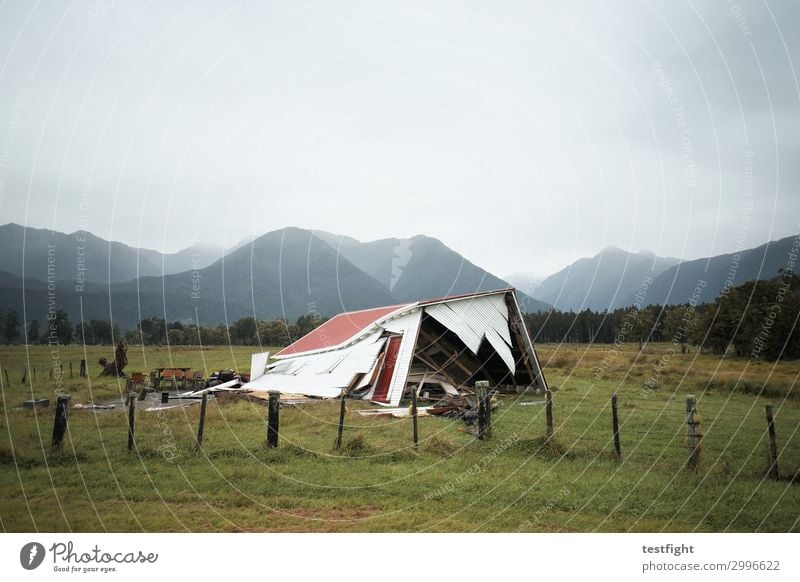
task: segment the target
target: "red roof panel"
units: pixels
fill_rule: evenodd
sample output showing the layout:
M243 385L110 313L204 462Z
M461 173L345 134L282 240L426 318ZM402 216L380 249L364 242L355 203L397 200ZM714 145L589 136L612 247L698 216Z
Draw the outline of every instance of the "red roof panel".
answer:
M397 305L338 314L317 328L277 353L276 356L282 356L302 353L335 346L351 338L378 320L400 308L410 304Z
M380 319L400 308L412 305L412 303L342 313L335 316L322 325L275 354L277 356L286 356L308 352L336 346L353 337ZM460 295L420 301L419 305L424 306L460 298L475 297L497 293L512 291L512 288L498 290L468 293Z

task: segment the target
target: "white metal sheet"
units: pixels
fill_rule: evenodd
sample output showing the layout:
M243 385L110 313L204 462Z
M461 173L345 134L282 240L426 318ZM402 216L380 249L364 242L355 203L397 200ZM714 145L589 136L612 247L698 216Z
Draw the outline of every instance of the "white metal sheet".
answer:
M265 374L244 385L242 389L261 392L266 391L273 391L323 397L336 397L351 384L357 374L370 372L374 367L379 353L385 341L376 334L372 334L363 340L347 348L284 360L269 366Z
M438 304L426 307L426 312L457 335L473 353L477 354L482 338L482 334L477 334L468 324L461 315L448 304Z
M504 361L511 372L515 373L515 364L511 350L511 341L508 319L508 310L503 294L498 294L478 297L472 297L440 304L435 304L425 308L426 312L457 335L472 352L477 355L481 343L485 338Z
M398 353L394 371L388 394L388 401L391 406L397 406L401 399L404 391L416 344L419 327L421 320L422 311L417 309L407 315L406 327L401 342Z
M263 392L276 391L282 393L298 394L328 398L338 397L341 393L352 381L355 375L351 373L332 373L328 374L293 375L275 374L266 374L254 381L244 385L242 389L254 392Z
M387 331L394 333L403 333L408 329L414 327L418 323L420 315L420 309L415 309L407 313L391 319L382 323L381 326Z
M266 368L269 358L270 352L252 354L251 356L250 377L251 381L259 377L265 373Z

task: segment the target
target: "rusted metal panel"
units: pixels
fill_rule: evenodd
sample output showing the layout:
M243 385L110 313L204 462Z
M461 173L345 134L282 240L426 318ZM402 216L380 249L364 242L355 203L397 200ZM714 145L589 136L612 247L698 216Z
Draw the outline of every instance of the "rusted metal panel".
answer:
M384 404L389 401L389 393L393 376L395 371L400 347L402 340L402 336L394 336L389 338L384 357L382 367L375 386L371 396L373 402Z

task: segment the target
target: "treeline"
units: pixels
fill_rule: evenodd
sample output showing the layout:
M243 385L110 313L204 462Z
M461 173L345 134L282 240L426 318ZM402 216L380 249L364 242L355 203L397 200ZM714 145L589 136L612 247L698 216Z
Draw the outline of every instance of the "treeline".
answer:
M788 271L773 280L752 281L737 287L728 287L712 304L653 305L617 309L611 312L586 310L576 313L553 310L526 314L525 320L534 342L557 343L634 343L641 347L648 342L671 342L685 350L687 345L697 346L703 351L716 354L732 353L738 356L771 360L800 358L800 279ZM240 318L231 325L199 326L152 317L143 320L124 335L129 343L149 345L249 345L286 346L327 321L314 313L298 317L294 324L282 319L259 321L252 317ZM34 319L24 331L17 311L0 312L0 331L6 344L21 343L41 343L110 345L121 335L119 328L104 319L71 324L66 312L59 310L43 324Z
M197 326L176 321L167 323L163 318L153 317L141 320L137 326L124 334L126 341L131 344L160 345L250 345L285 346L311 331L326 320L315 314L301 315L293 324L281 319L258 321L252 317L241 318L229 326L222 324L215 326ZM106 320L93 320L72 325L66 312L60 309L42 325L37 319L30 322L27 330L23 330L19 314L14 310L0 312L0 332L6 345L28 343L69 345L73 344L98 345L110 345L123 335L119 326Z
M54 344L69 345L77 338L83 337L84 329L91 339L88 343L94 343L97 337L97 343L104 343L99 338L113 338L114 334L109 322L95 320L73 327L69 320L67 313L63 310L58 310L47 320L42 324L37 320L33 320L28 323L27 329L23 329L21 319L16 310L8 310L0 313L0 331L3 341L6 345L21 343L34 344L38 343L45 344L50 343ZM108 339L105 343L111 343L112 339Z
M657 305L621 308L610 312L586 310L579 312L561 312L556 310L526 314L526 323L534 342L561 343L633 343L642 346L648 341L671 342L684 349L689 343L708 353L721 354L729 352L742 357L762 358L772 361L779 359L792 359L800 357L800 299L800 279L787 271L775 280L751 281L737 287L729 287L711 304Z
M240 318L231 325L220 324L216 326L186 324L176 321L168 323L162 318L151 317L142 321L125 335L128 343L151 345L250 345L279 346L289 345L327 320L315 314L308 314L298 317L294 324L282 319L258 321L253 317Z

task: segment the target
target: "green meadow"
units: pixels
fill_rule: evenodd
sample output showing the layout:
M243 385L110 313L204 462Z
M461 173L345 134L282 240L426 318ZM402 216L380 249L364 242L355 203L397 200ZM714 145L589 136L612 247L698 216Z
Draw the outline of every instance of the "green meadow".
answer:
M98 377L100 356L113 358L113 347L60 347L55 354L46 346L0 348L2 395L0 418L0 530L12 531L288 531L431 532L688 531L709 532L800 531L800 398L797 362L767 363L676 351L668 344L648 344L641 353L637 346L539 345L537 349L553 394L554 435L547 437L542 394L498 396L490 440L478 441L462 422L436 417L419 418L420 446L414 450L410 418L362 417L356 411L371 405L348 400L343 448L335 450L339 403L326 401L281 408L279 448L265 448L266 408L262 403L239 398L209 400L202 450L194 446L200 406L157 411L137 410L135 451L127 451L127 419L120 406L110 411L70 410L68 433L60 449L51 447L55 395L70 394L72 405L111 402L125 394L124 381ZM247 371L255 347L145 348L129 347L127 371L146 371L159 366L186 366L206 373L226 367ZM687 469L686 395L696 395L702 440L698 467ZM769 444L764 406L769 403L774 407L777 436L779 479L767 477ZM618 394L622 460L612 453L611 394ZM22 409L21 402L33 398L50 398L51 407L37 410ZM78 378L78 362L83 358L89 363L89 378ZM54 360L60 361L64 375L50 374Z

